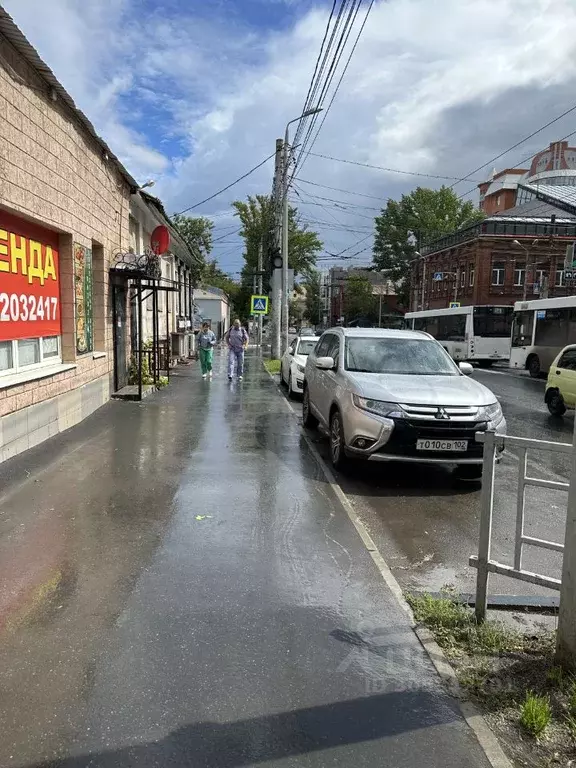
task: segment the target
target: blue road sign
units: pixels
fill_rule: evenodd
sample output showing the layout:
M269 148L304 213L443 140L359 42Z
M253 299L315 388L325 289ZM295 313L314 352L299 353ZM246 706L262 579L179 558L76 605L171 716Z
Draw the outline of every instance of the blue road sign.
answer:
M437 272L433 274L433 280L436 281L442 281L443 279L443 273L441 272Z
M268 306L269 300L268 296L256 295L251 295L251 314L256 315L263 315L268 314Z

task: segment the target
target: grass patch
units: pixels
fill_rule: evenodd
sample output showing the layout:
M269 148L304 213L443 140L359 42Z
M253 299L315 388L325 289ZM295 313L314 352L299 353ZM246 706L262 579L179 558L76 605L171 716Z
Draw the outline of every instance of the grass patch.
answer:
M522 704L520 710L520 723L528 733L535 737L540 736L550 724L552 717L552 712L549 697L536 695L532 691L528 691Z
M276 374L280 374L281 364L281 360L277 359L264 360L264 366L268 372L274 375Z
M514 625L491 620L478 625L473 610L459 600L453 590L445 589L441 598L423 594L406 595L417 622L428 627L451 662L461 686L478 705L513 763L521 766L576 765L576 676L558 666L554 661L555 633L538 629L517 631ZM520 619L519 628L525 623Z

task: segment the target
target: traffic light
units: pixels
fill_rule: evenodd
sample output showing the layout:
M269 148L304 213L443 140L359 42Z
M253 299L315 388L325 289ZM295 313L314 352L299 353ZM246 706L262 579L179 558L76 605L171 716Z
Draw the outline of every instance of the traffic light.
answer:
M271 246L269 250L269 258L270 270L272 271L275 269L281 269L283 264L282 256L280 250L277 246Z

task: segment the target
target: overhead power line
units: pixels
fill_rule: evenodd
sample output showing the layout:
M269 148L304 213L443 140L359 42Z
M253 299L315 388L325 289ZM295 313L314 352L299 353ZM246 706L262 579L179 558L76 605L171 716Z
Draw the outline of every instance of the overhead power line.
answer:
M210 196L199 202L173 215L180 215L196 208L218 196L232 187L249 176L261 167L273 157L274 157L275 153L273 153L267 157L240 177Z
M459 181L464 180L469 177L459 177L430 174L420 172L410 171L375 165L347 159L339 158L315 152L309 151L308 155L337 162L393 173L444 180L454 180Z
M363 0L352 0L348 6L348 13L342 25L339 38L333 55L329 65L327 74L319 94L316 98L317 105L322 106L331 86L343 54ZM299 151L298 157L295 162L295 166L297 167L301 159L312 136L319 114L317 113L312 116L305 136ZM349 0L343 0L340 10L343 15ZM337 25L335 25L332 34L331 43L336 33Z
M347 194L361 196L372 199L377 200L381 202L385 202L390 198L384 198L377 196L353 191L321 184L314 182L298 177L298 182L307 184L318 187L340 192Z
M322 120L309 148L313 148L321 131L339 90L347 71L358 44L371 11L374 4L374 0L371 0L357 36L340 77L327 108L322 116ZM307 159L305 155L301 168ZM355 13L357 14L360 8L360 3ZM355 22L356 15L354 19Z

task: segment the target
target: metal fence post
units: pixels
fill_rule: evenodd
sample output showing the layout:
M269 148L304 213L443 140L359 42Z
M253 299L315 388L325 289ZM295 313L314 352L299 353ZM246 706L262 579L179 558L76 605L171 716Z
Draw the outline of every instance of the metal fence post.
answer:
M517 509L515 539L514 564L514 569L521 570L524 528L525 481L527 468L527 449L520 449L520 454L517 493Z
M576 420L575 420L573 436L571 470L568 497L560 596L556 651L557 660L565 667L576 668Z
M482 483L479 540L475 604L476 620L480 623L486 619L489 575L488 562L490 558L493 505L496 445L496 434L492 431L484 433L483 474Z

